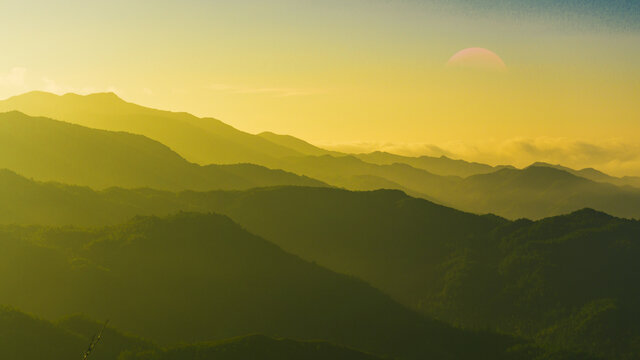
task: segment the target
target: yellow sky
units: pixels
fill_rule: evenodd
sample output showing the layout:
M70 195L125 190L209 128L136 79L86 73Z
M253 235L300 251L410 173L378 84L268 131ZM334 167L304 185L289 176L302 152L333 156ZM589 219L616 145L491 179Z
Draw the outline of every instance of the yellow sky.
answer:
M640 130L640 38L635 17L613 12L608 22L594 21L587 9L560 9L558 17L541 9L516 9L508 13L445 6L442 1L272 1L242 0L234 2L172 1L49 2L7 0L0 5L0 28L6 36L0 38L0 98L35 89L59 93L113 91L129 101L163 109L191 112L203 116L213 116L248 132L271 131L290 134L321 144L393 144L399 148L416 148L415 144L433 144L453 152L465 144L465 156L493 163L501 161L495 146L529 138L538 144L553 142L601 144L623 144L632 149ZM488 48L502 57L509 70L504 73L457 71L445 68L446 60L458 50L476 46ZM573 165L599 165L615 172L640 172L632 165L583 159ZM562 162L566 154L543 160ZM494 149L474 152L468 149L484 147Z

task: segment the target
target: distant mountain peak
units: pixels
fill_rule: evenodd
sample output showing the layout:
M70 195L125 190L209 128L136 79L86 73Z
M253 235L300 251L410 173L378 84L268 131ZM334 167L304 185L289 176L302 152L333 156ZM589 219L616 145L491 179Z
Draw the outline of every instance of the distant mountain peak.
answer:
M28 115L24 114L24 113L17 110L10 110L12 111L0 112L0 117L4 117L11 118L22 116L24 117L28 117Z
M614 217L604 212L596 210L592 208L587 207L582 209L573 212L568 215L571 216L582 216L599 217L610 218L614 218Z
M36 90L31 91L20 94L10 97L11 99L27 97L38 97L61 98L79 97L94 98L109 98L125 101L113 92L100 92L85 94L81 94L70 92L60 95L46 91Z
M66 97L84 97L88 98L101 99L116 100L120 101L125 102L124 100L115 93L113 92L99 92L95 93L92 93L84 95L73 93L67 93L61 96Z
M540 180L545 179L549 181L553 180L562 179L574 181L580 181L593 182L590 180L582 177L575 174L570 169L561 167L539 166L533 166L533 165L519 171L522 174L528 174L532 176L545 177L543 178L539 178ZM506 170L515 171L512 169L503 169ZM517 172L519 170L514 170Z
M530 167L533 166L547 166L551 167L560 166L557 164L553 164L541 161L537 161L528 166Z
M165 144L189 160L203 165L210 164L224 164L247 163L272 164L275 158L302 155L293 148L302 148L306 151L320 154L330 152L313 146L301 140L287 136L273 135L270 141L266 136L259 136L241 131L216 119L198 117L187 113L162 110L136 104L123 99L115 92L103 92L84 95L73 93L60 95L39 91L34 91L0 101L0 111L18 110L33 116L43 116L96 129L140 134ZM283 140L283 145L276 140Z

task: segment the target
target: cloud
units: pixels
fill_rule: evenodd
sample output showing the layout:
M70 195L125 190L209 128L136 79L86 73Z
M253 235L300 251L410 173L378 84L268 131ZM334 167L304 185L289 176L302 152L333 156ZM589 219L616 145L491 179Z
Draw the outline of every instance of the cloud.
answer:
M14 67L6 73L0 73L0 98L6 98L12 96L21 94L30 91L39 90L54 93L60 95L67 93L74 93L84 95L99 92L113 92L122 95L122 90L113 86L103 87L94 87L90 86L80 87L76 87L63 84L47 76L40 77L33 74L24 67Z
M261 94L270 95L276 97L306 96L320 93L322 92L314 89L291 88L269 87L257 87L239 86L224 84L213 84L208 87L212 90L236 94Z
M618 175L640 175L640 144L613 139L597 141L586 141L561 138L539 138L533 139L517 138L500 143L493 147L489 146L480 147L475 150L475 156L486 159L493 158L505 162L515 163L522 166L535 161L542 161L566 165L575 168L591 167ZM466 153L470 156L474 155L472 151Z
M408 156L421 156L425 155L430 156L455 156L455 154L437 145L425 143L405 143L383 142L351 142L349 143L323 143L318 146L333 150L350 153L367 153L377 151L381 151Z
M640 177L640 144L613 139L597 141L587 141L564 138L554 138L542 137L538 138L514 138L502 141L490 140L472 143L466 142L449 142L440 144L418 143L359 142L322 145L333 150L355 153L377 151L384 151L409 156L442 156L486 163L494 165L508 164L520 167L525 167L536 161L540 161L567 166L578 169L590 167L618 176L631 175Z
M71 92L69 88L62 86L59 84L54 80L45 77L41 79L44 84L44 86L42 90L45 91L57 94L61 94L69 92Z
M117 94L122 95L122 91L114 86L109 86L105 88L93 87L73 87L64 85L57 82L56 81L46 77L41 78L42 85L38 86L37 84L35 90L40 90L53 93L60 95L68 93L73 93L77 94L84 95L101 92L112 92Z
M20 89L26 87L26 77L27 69L23 67L15 67L10 69L8 73L4 74L0 74L0 87L11 89Z

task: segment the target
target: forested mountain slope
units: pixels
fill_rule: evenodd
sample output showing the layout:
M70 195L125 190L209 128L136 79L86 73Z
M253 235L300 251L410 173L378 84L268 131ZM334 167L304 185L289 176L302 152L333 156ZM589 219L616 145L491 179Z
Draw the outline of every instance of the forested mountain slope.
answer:
M0 168L5 168L39 180L50 180L99 188L115 186L128 187L151 187L161 189L182 190L244 189L257 186L288 185L322 186L321 182L279 170L273 170L250 164L200 166L187 161L164 145L141 135L92 129L51 119L28 116L18 112L0 113Z
M571 215L536 221L522 220L513 222L494 216L480 216L464 213L405 195L398 191L353 192L335 189L289 187L257 189L249 191L184 192L179 194L149 190L133 190L112 189L100 192L60 185L35 183L11 174L22 186L9 203L0 204L4 218L16 223L84 224L117 223L136 214L166 214L183 209L194 211L214 211L227 214L246 228L281 246L288 251L336 271L360 277L407 306L426 314L472 328L492 328L537 339L545 344L574 344L579 350L578 339L588 339L592 352L606 356L632 354L637 331L632 324L614 340L595 334L570 340L582 318L595 309L603 315L614 314L635 323L637 313L628 305L638 301L634 288L638 270L634 258L638 258L637 241L640 235L637 221L623 220L592 211L581 211ZM63 232L57 237L57 241L79 241L78 246L84 244L90 236ZM587 330L616 325L605 317L590 317ZM552 297L563 291L569 291L572 297ZM11 194L12 185L0 187ZM595 250L585 246L587 240L592 242ZM585 271L598 275L584 278ZM566 236L574 241L558 241ZM24 203L24 207L11 205Z
M302 339L321 339L370 352L405 359L437 358L442 359L509 358L508 348L522 342L509 337L481 332L470 332L456 329L407 309L360 280L335 273L286 253L276 246L246 231L224 216L183 213L165 218L139 217L126 224L95 230L26 228L16 227L3 228L0 235L0 303L10 304L34 313L53 318L74 312L84 313L93 318L109 318L114 326L164 344L207 341L254 333Z
M70 93L61 96L44 92L34 91L0 101L0 112L18 111L34 116L42 116L97 129L128 132L143 135L165 144L190 161L205 165L209 164L258 163L277 157L299 155L297 151L274 143L263 137L243 132L214 118L199 118L188 113L157 110L126 102L113 93L98 93L84 96Z

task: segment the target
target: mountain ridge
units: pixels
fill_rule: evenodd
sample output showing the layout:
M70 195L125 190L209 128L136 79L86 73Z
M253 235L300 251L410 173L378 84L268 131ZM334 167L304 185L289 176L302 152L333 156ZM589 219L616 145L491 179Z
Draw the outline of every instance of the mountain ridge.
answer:
M78 122L105 122L113 127L137 124L131 131L148 135L157 140L153 134L171 137L175 141L186 133L179 131L183 125L197 133L178 145L191 146L211 156L224 156L234 152L238 144L251 148L253 152L242 152L242 163L253 163L273 169L281 169L292 174L263 170L261 175L255 166L241 165L234 167L206 166L197 170L189 169L163 171L159 160L154 166L138 165L149 175L148 179L131 184L131 179L106 183L101 180L135 171L110 171L99 177L91 172L83 176L94 176L93 182L79 182L69 177L41 177L42 180L54 180L102 188L110 185L131 187L148 186L161 189L178 190L185 189L206 190L218 188L233 189L285 184L318 186L323 185L338 186L353 190L369 190L377 188L396 188L415 196L476 213L493 213L513 219L523 217L538 219L573 211L583 207L593 207L621 217L640 218L640 200L637 189L627 185L634 178L616 178L594 171L557 168L563 171L595 182L587 183L564 177L559 173L547 172L548 178L537 176L536 172L504 166L493 167L483 164L450 159L427 157L412 158L380 152L368 154L351 154L331 153L294 137L269 133L254 135L241 132L217 120L209 120L184 113L165 112L125 102L114 94L75 95L71 94L60 96L43 93L29 93L0 103L0 108L31 107ZM0 163L0 167L12 168L20 173L33 177L35 170L8 166ZM48 171L76 171L72 165L59 165ZM263 148L270 138L279 150ZM177 180L175 173L186 173L193 174ZM166 120L178 128L163 129ZM218 178L218 183L208 184L210 177ZM214 132L224 142L213 141ZM459 174L443 177L443 173ZM40 165L50 167L51 161ZM304 152L320 154L306 156ZM223 164L231 159L219 159ZM283 147L284 144L299 150ZM619 188L607 186L612 183ZM497 187L499 182L504 188Z
M254 165L241 164L200 166L187 161L167 146L142 135L101 130L42 117L32 117L16 111L0 114L0 168L7 168L32 178L103 188L114 186L133 187L149 187L178 190L193 189L246 188L264 185L293 184L323 186L321 182L306 177Z
M111 226L122 230L120 239L137 239L137 228L143 230L163 218L142 218L143 225L118 226L137 214L164 216L180 211L216 212L227 216L244 229L260 236L284 251L337 272L363 279L409 308L464 327L503 329L507 334L526 330L527 336L559 349L564 338L579 349L588 341L592 352L605 355L617 351L629 352L630 336L620 334L617 348L607 344L609 337L584 335L583 339L566 337L586 316L591 332L606 326L612 317L635 318L628 305L634 301L633 287L624 279L633 279L636 263L639 222L615 218L598 211L585 209L561 216L535 221L522 219L513 221L491 215L480 216L445 207L422 199L411 198L397 189L356 192L332 188L280 187L238 191L186 192L176 193L147 189L129 190L117 188L96 192L88 188L30 181L10 172L0 172L1 219L10 224L45 224L67 227L41 232L48 235L37 244L59 247L64 252L95 249L104 259L82 253L81 258L91 259L83 273L93 273L95 264L107 267L116 260L135 265L138 273L147 266L140 262L147 252L122 249L108 236L100 237L101 241L89 247L82 245L98 234L70 230L69 225ZM196 226L189 225L180 229L176 238L189 237ZM597 302L602 298L612 298L622 304L614 312L607 303ZM5 244L2 230L16 231L14 226L0 226L0 245ZM48 267L49 262L30 253L30 260ZM563 279L550 271L554 266L562 268ZM590 308L602 312L602 317L589 317ZM632 324L627 324L630 334L640 333ZM0 254L16 259L12 252L4 249ZM164 236L171 232L161 228L154 233ZM183 258L178 250L171 250L172 257ZM589 283L578 281L588 272ZM555 325L568 332L551 332ZM1 295L17 294L7 289ZM106 252L105 246L120 250ZM125 261L121 251L132 257ZM200 250L194 258L208 252ZM614 280L613 274L625 274ZM519 301L530 297L535 301Z
M271 142L261 137L238 130L219 120L211 118L200 118L185 112L175 112L153 109L125 101L113 93L104 93L81 95L71 93L60 95L37 91L11 97L0 102L0 111L15 110L34 116L43 116L102 130L123 131L144 135L167 145L189 160L201 164L226 164L244 162L267 161L274 157L300 155L296 151Z
M82 312L93 318L109 318L114 326L165 345L215 340L252 333L299 339L321 339L373 353L407 359L417 359L431 356L446 359L471 358L477 354L507 359L507 349L524 342L511 337L484 332L473 332L457 329L409 310L361 280L334 272L285 252L276 245L250 233L224 215L183 212L163 217L139 216L124 224L97 229L0 227L0 257L6 271L0 272L0 301L49 317L62 316L70 311ZM9 275L22 268L20 281L10 280ZM40 300L43 294L48 294L46 303ZM48 283L35 288L44 278Z

